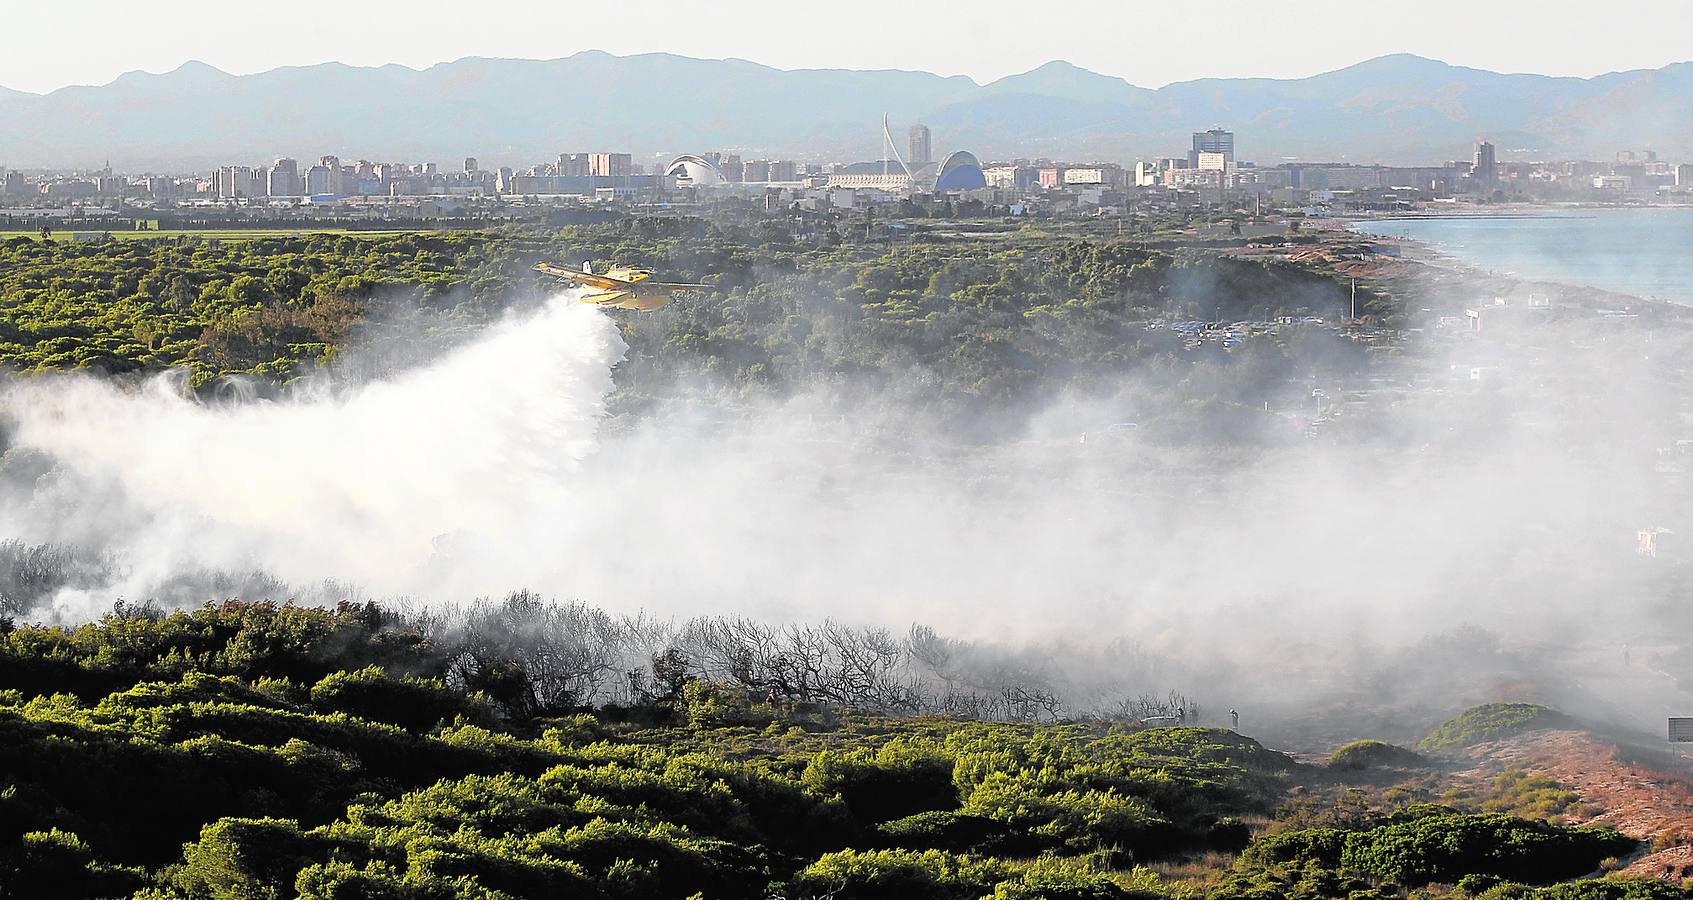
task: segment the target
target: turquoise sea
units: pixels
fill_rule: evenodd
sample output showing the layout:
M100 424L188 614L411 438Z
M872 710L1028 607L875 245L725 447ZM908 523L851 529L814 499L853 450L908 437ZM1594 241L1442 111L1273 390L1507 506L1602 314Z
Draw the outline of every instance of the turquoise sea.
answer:
M1556 211L1524 217L1458 216L1434 218L1382 219L1356 222L1353 227L1366 233L1406 237L1426 243L1447 256L1484 269L1531 279L1586 285L1640 296L1693 303L1693 208Z

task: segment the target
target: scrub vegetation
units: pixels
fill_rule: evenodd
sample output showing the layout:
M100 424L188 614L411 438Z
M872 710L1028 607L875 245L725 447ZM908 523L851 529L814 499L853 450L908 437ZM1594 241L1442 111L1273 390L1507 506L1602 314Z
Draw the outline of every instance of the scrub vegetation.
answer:
M1471 708L1441 724L1418 743L1419 748L1425 752L1456 751L1486 741L1507 737L1534 729L1568 727L1570 720L1560 713L1542 706L1526 703L1492 703Z
M1264 826L1311 770L1226 729L1148 728L1099 718L1038 723L889 715L838 704L754 696L744 684L707 680L680 648L625 676L650 687L628 702L594 705L534 688L557 670L526 651L535 645L472 616L449 628L366 604L323 609L234 602L168 614L126 607L82 628L8 626L0 645L0 888L5 897L271 898L568 897L920 898L1395 897L1436 884L1453 896L1663 897L1667 888L1610 881L1570 882L1633 850L1636 841L1609 831L1414 803L1326 827ZM1169 865L1196 858L1218 863L1183 877ZM1523 887L1564 882L1554 894Z
M1429 761L1416 753L1382 741L1366 739L1352 742L1337 749L1329 758L1328 764L1331 768L1356 771L1386 768L1391 769L1414 769L1426 767Z
M83 369L122 374L185 366L198 386L235 374L283 383L333 359L359 328L400 318L445 345L516 306L538 302L554 289L529 269L537 261L651 266L673 280L709 280L713 287L655 313L620 320L632 351L619 376L620 387L636 396L659 390L677 376L748 390L779 390L850 378L876 383L917 374L935 385L944 404L962 409L1012 402L1068 385L1104 384L1130 367L1180 370L1228 362L1220 351L1185 353L1183 336L1157 323L1171 318L1240 319L1277 314L1334 313L1344 309L1340 283L1289 265L1231 259L1180 248L1029 232L950 241L919 235L896 245L847 243L827 224L775 221L743 226L676 219L644 219L542 232L495 231L362 236L321 234L225 241L183 237L100 243L43 242L26 236L0 241L0 365L22 370ZM1361 355L1346 342L1314 332L1285 347L1251 353L1249 385L1271 381L1296 358L1344 366ZM1309 353L1326 337L1336 352Z

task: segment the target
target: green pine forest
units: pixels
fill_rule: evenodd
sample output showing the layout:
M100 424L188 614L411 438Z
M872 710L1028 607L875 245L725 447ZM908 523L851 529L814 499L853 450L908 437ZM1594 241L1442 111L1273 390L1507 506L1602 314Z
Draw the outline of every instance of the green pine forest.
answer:
M1150 325L1176 318L1229 319L1342 311L1347 291L1339 282L1289 265L1232 259L1181 246L1038 231L960 235L920 232L896 243L849 243L829 225L798 220L727 224L688 219L630 219L547 231L517 230L365 236L328 234L229 240L178 238L80 243L17 237L0 241L0 366L20 371L84 369L123 376L175 367L189 370L193 386L208 389L227 375L255 376L265 385L282 385L334 361L347 344L404 320L424 347L445 347L511 309L534 305L554 291L529 269L537 261L651 266L671 280L708 280L713 286L654 314L619 318L632 352L618 374L620 393L632 403L667 395L678 381L739 391L784 392L820 383L847 382L883 387L900 378L922 383L939 408L964 415L1028 402L1061 389L1094 390L1126 371L1152 371L1169 380L1223 381L1223 370L1251 370L1244 382L1268 390L1283 372L1320 358L1322 366L1358 366L1357 348L1330 335L1310 334L1291 345L1257 347L1246 355L1186 349L1179 335ZM1390 317L1389 302L1369 294L1364 306ZM1194 390L1200 399L1216 399L1217 387Z

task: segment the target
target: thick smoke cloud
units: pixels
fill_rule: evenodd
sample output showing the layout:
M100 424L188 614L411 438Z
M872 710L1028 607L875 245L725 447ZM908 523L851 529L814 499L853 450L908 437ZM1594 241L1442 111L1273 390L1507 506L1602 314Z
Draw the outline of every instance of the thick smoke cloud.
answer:
M951 637L1037 647L1181 688L1209 694L1212 708L1336 696L1389 664L1408 668L1371 686L1377 693L1448 690L1468 672L1498 665L1496 641L1430 675L1395 653L1435 636L1480 627L1517 647L1650 640L1639 609L1666 569L1631 552L1638 527L1671 524L1653 448L1674 442L1661 369L1681 345L1672 335L1546 330L1529 343L1418 337L1357 383L1303 385L1250 414L1247 441L1192 440L1209 408L1190 404L1191 384L1150 372L1108 397L1058 398L1014 429L1019 438L986 445L959 442L906 411L840 387L750 406L684 394L645 417L607 421L604 410L625 346L611 317L563 296L409 372L365 383L304 389L281 401L215 405L188 399L172 377L130 391L86 376L16 380L0 398L9 421L10 461L49 458L55 469L7 496L0 537L92 549L110 568L57 593L37 617L72 622L94 617L119 597L197 603L184 572L265 573L219 583L229 595L402 598L427 606L524 587L623 613L677 618L716 613L780 622L833 620L894 628L925 622ZM1147 655L1113 663L1107 645Z
M296 584L331 578L387 593L425 591L423 577L454 535L496 533L520 510L559 501L573 471L592 449L614 365L626 349L612 322L585 306L555 302L531 317L506 321L480 338L406 374L344 390L327 381L280 402L206 404L187 397L177 376L159 377L134 392L88 376L52 377L14 382L4 396L15 450L45 453L63 470L24 504L9 504L0 521L9 537L120 550L122 574L114 584L57 599L54 614L76 621L110 605L113 594L142 597L182 568L259 569Z

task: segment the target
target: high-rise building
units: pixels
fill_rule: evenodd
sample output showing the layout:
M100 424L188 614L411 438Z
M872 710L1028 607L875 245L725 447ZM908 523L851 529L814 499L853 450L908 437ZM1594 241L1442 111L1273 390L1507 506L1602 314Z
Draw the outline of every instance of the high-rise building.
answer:
M463 170L464 174L473 174L479 170L478 161L476 157L466 157L464 161Z
M796 181L798 176L796 163L789 160L779 160L769 162L768 181L775 182L789 182Z
M1193 168L1204 171L1229 172L1233 167L1233 162L1230 154L1218 151L1201 151L1196 154L1195 164Z
M325 177L323 191L312 191L308 189L308 193L341 194L350 192L343 186L342 167L337 156L325 155L320 158L319 166L325 169L327 173Z
M226 166L219 169L215 180L217 196L222 199L250 198L265 195L267 191L265 170L242 166Z
M332 172L339 172L338 168L334 169L327 165L321 164L310 167L307 171L304 178L305 184L305 194L312 196L335 193L332 189Z
M1498 174L1495 145L1487 141L1478 141L1475 146L1472 174L1479 184L1485 186L1491 186L1497 184Z
M297 161L291 158L277 158L269 169L266 195L274 197L289 197L301 195Z
M633 174L633 164L632 155L628 153L588 153L589 170L588 174L594 176L606 176L619 177Z
M1233 164L1235 157L1234 133L1220 128L1214 128L1203 132L1192 133L1192 145L1188 159L1188 168L1198 169L1199 165L1199 153L1223 153L1229 165Z
M929 163L933 160L931 142L931 132L927 125L919 123L912 126L909 131L909 156L908 163L914 167Z
M744 161L741 180L751 183L759 183L771 181L770 172L771 166L768 160L757 159Z
M561 176L574 177L585 177L590 174L589 153L561 153L558 157L556 174Z

